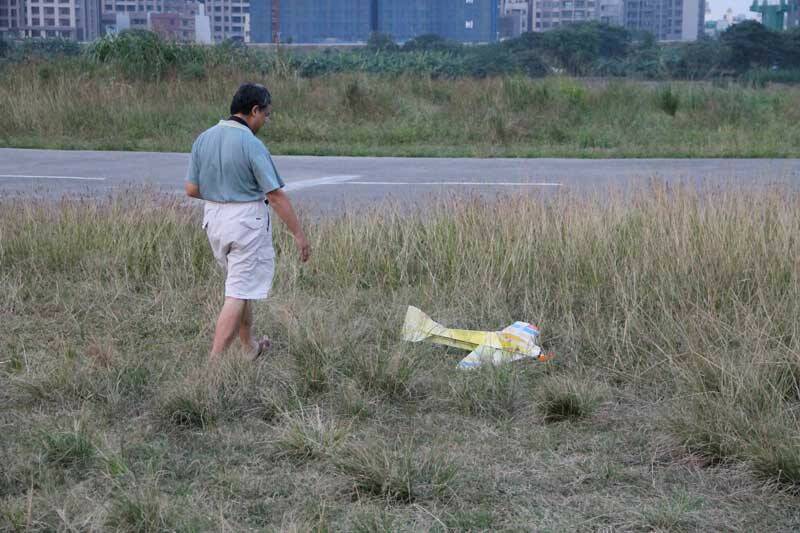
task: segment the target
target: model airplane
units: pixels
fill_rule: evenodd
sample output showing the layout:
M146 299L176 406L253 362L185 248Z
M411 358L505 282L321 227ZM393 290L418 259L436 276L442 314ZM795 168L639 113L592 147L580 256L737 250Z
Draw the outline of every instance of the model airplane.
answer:
M446 328L433 320L420 310L410 305L407 311L403 328L403 339L410 342L427 341L472 351L457 366L463 369L476 368L486 361L496 365L525 358L532 358L542 362L552 358L552 354L542 354L542 348L535 343L540 333L537 327L525 322L517 322L498 332L477 331Z

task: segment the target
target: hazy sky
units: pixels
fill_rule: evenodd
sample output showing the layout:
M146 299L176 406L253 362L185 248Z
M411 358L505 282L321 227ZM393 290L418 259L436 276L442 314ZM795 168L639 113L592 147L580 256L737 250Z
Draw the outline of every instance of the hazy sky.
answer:
M750 16L749 8L752 4L752 0L705 0L710 3L711 11L710 20L716 20L721 19L727 9L732 8L734 15L742 13Z

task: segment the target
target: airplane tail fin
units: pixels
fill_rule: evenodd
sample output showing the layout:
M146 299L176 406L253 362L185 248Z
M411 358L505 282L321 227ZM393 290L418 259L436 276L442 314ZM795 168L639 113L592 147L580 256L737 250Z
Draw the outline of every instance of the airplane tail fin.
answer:
M426 341L462 349L473 350L481 344L486 342L487 335L495 335L490 333L446 328L433 320L427 315L416 307L409 306L407 312L402 332L402 336L405 341L414 342Z
M441 325L432 320L429 316L416 307L409 306L407 310L402 332L403 340L411 342L419 342L424 340L431 336L433 331L437 329L444 329Z

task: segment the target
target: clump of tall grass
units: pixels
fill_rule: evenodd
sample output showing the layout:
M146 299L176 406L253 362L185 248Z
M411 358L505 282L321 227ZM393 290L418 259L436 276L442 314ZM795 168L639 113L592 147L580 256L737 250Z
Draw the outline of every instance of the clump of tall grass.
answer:
M157 531L169 530L175 527L175 516L165 503L164 499L154 487L149 486L138 488L132 491L118 491L113 497L111 506L105 520L105 526L117 531L130 532Z
M680 366L678 373L678 391L672 407L666 416L676 435L691 449L715 461L741 460L747 462L762 476L776 479L800 487L800 453L797 448L800 435L800 421L797 411L800 406L800 358L796 352L761 348L751 352L736 350L724 353L692 354L692 361Z
M545 422L555 422L588 418L594 411L602 398L602 391L596 382L571 376L556 376L547 377L536 383L534 395L537 399L537 406Z
M213 392L209 390L210 386L202 380L192 381L187 382L170 388L158 401L155 413L165 429L186 429L191 430L208 428L216 422L218 415L214 401Z
M43 431L39 437L39 442L44 462L64 467L86 465L95 457L97 450L91 436L83 424L76 422L73 428L67 431L56 430L48 431Z
M294 386L280 370L259 365L254 370L248 361L234 353L231 357L211 366L193 369L189 374L176 382L168 385L155 402L155 416L165 429L207 429L222 420L239 420L243 418L271 421L287 410L295 393Z
M334 419L330 419L322 414L318 407L298 410L294 412L285 412L283 416L283 426L275 443L278 456L288 457L298 460L316 459L326 457L334 453L344 442L348 435L350 430L349 426Z
M659 91L657 97L658 107L667 114L672 117L675 116L680 106L680 95L669 86Z
M446 498L454 493L457 481L458 467L443 452L418 448L410 441L390 443L384 442L379 439L372 439L367 443L354 443L347 446L333 459L337 468L351 479L353 493L356 498L380 498L390 501L410 503L422 498Z
M481 416L496 420L507 420L514 416L523 405L522 392L525 386L520 371L512 366L502 367L495 367L491 365L484 365L479 368L466 372L462 371L451 379L448 393L454 406L466 414Z

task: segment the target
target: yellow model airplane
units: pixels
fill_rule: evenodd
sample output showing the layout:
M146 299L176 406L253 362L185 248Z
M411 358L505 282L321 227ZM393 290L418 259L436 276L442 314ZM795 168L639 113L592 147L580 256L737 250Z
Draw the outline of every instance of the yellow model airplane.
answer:
M402 333L404 341L414 342L427 341L472 351L472 352L459 362L458 367L463 369L476 368L486 361L496 365L525 358L533 358L539 361L546 361L552 358L552 354L542 354L542 349L536 343L539 333L538 328L526 322L517 322L498 332L477 331L446 328L432 319L416 307L408 306Z

